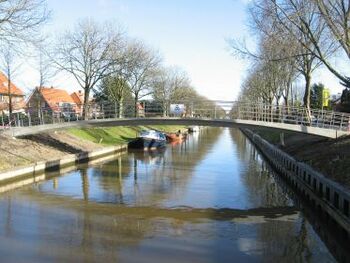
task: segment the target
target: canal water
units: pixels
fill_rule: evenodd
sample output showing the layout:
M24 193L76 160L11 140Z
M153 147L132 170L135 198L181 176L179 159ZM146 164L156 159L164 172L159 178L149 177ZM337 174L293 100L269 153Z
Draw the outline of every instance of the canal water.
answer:
M176 145L169 145L164 151L147 153L137 152L126 154L104 163L87 167L53 177L48 180L5 193L0 195L0 262L193 262L335 262L333 256L290 194L288 189L268 167L260 155L240 131L234 129L208 128L191 136L186 142Z

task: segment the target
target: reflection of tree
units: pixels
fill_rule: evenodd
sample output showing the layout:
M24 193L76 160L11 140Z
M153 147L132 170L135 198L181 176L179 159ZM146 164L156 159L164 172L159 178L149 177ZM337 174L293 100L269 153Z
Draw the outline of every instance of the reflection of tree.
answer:
M54 178L53 181L53 189L55 189L55 191L58 187L58 178Z
M82 188L83 197L85 201L89 201L89 180L87 172L87 169L82 169L81 172Z
M6 222L6 230L5 234L7 238L8 237L11 235L12 231L12 203L11 198L12 197L8 196L7 201L7 205Z
M219 137L223 129L203 129L195 137L189 136L189 139L180 144L172 147L168 146L164 151L134 151L122 156L116 160L102 164L96 169L92 169L92 175L102 189L102 193L106 195L105 199L112 200L116 203L123 203L125 200L125 195L128 195L128 201L134 200L133 204L153 204L161 201L167 198L171 193L183 191L196 166L214 146Z
M304 217L302 217L301 220L300 228L299 233L296 233L296 235L293 240L292 240L294 244L290 244L292 245L285 248L291 250L291 254L296 258L298 262L310 262L312 254L308 245L307 239L308 235L308 233L306 225L306 221Z
M266 224L257 224L257 239L263 243L262 251L264 260L268 262L285 262L293 259L293 262L310 262L312 259L312 251L318 250L318 243L314 241L314 234L308 230L307 223L303 214L289 223L288 220L270 222ZM249 192L254 192L250 197L253 204L259 206L291 206L293 203L289 194L290 190L283 182L269 167L255 148L245 136L243 133L236 129L231 129L231 135L236 143L240 159L247 164L246 174L241 177Z
M14 202L14 209L11 208L6 216L10 219L14 214L16 224L21 224L25 225L25 236L21 236L22 226L19 231L10 231L8 238L32 238L37 243L35 249L41 258L47 258L48 254L55 259L69 258L69 261L78 262L99 262L102 254L109 262L117 262L119 249L124 247L129 248L137 245L144 240L147 235L152 235L155 231L156 224L147 216L148 210L141 207L138 214L130 213L128 207L111 204L105 204L89 202L82 202L81 200L59 195L46 195L36 189L29 188L16 198L16 202ZM32 219L28 221L28 213L18 213L18 209L23 210L22 203L29 201L36 204L30 215ZM16 230L15 225L12 225L12 220L9 220L9 225L3 225L11 229ZM52 251L48 251L51 245L55 247ZM8 208L12 207L11 202L7 202ZM21 197L23 202L18 202Z
M277 184L274 177L266 165L261 159L254 146L247 142L245 137L238 129L231 129L231 135L237 146L237 150L239 157L246 165L246 169L244 169L244 175L241 175L242 181L246 186L249 193L253 193L249 195L250 200L254 206L263 206L267 207L274 206L287 206L292 204L282 188Z
M211 129L203 129L194 136L189 136L189 138L181 144L174 146L168 146L165 152L161 151L151 152L135 152L129 155L130 163L134 163L134 158L138 160L136 169L134 167L134 173L136 170L138 179L142 178L142 180L138 180L139 194L143 204L153 204L162 201L172 194L181 195L180 191L185 191L188 181L191 177L194 169L198 164L202 160L214 146L223 130L221 129Z
M102 164L97 168L92 170L92 175L97 182L99 186L103 191L101 191L104 196L104 200L113 200L114 203L123 204L124 202L123 183L123 179L129 177L131 168L129 164L128 157L125 155L119 155L115 160Z

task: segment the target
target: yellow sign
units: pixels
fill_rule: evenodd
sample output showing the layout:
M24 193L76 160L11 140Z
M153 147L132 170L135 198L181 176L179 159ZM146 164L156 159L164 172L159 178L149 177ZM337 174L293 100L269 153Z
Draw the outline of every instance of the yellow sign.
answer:
M324 88L322 94L322 106L324 107L328 107L329 105L330 93L329 89Z

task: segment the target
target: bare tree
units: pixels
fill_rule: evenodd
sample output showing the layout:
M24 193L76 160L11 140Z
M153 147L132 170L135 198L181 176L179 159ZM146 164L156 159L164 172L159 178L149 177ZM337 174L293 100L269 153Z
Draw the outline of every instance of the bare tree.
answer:
M103 79L100 85L98 90L95 94L98 98L104 102L114 103L116 117L122 118L124 109L123 108L125 99L132 103L133 99L130 90L130 88L126 80L122 76L115 74L107 77Z
M113 66L113 75L109 77L104 81L105 87L105 91L114 102L119 104L118 109L118 117L122 119L124 110L123 108L125 99L131 97L130 85L128 81L131 77L132 72L134 68L135 58L135 50L133 46L128 43L128 41L124 41L119 49L114 50L113 56L116 62Z
M275 50L279 50L279 52L275 52L274 56L270 57L270 61L277 63L285 61L284 69L289 68L289 74L284 76L288 89L284 89L282 95L288 93L294 79L296 75L294 70L297 70L302 77L303 75L305 81L304 104L310 114L310 94L312 72L321 65L319 58L316 53L317 49L309 37L309 30L313 31L313 40L319 42L323 41L324 54L328 55L334 52L334 44L325 39L326 31L326 24L317 17L317 7L309 1L295 0L271 0L267 1L259 0L252 1L250 12L252 21L251 26L258 34L260 38L260 44L264 43L263 39L267 37ZM257 59L261 59L264 55L263 51L258 54L253 54L245 48L237 48L237 45L233 45L235 52L239 52L245 55L249 55Z
M177 101L176 94L176 90L190 86L190 82L188 77L186 73L182 70L176 67L165 68L160 70L154 79L153 88L153 98L162 104L163 112L164 116L168 116L168 109L170 108L170 104L171 100Z
M152 92L151 88L154 82L154 78L158 70L161 60L160 56L155 52L149 48L145 46L142 42L135 41L130 44L130 64L129 73L127 80L130 86L131 91L134 97L135 115L136 117L138 113L137 107L138 101L142 98L151 94Z
M55 63L57 67L73 75L78 83L84 91L84 102L83 113L84 119L87 119L89 98L92 90L101 80L113 73L113 66L116 62L114 55L115 50L119 48L119 45L122 41L122 32L115 30L109 25L101 25L89 19L86 19L79 22L73 31L69 31L59 38L55 51L54 63Z
M331 73L333 73L346 87L350 87L350 78L345 75L342 71L331 64L329 58L341 47L349 58L350 52L350 45L348 40L349 34L349 13L350 11L349 2L344 0L313 0L309 1L297 0L269 0L269 2L274 8L276 15L281 25L293 35L294 39L300 43L308 54L315 57L325 65Z
M52 78L54 74L52 70L52 62L48 56L41 50L39 50L38 58L38 62L37 69L39 76L38 88L45 86L50 78Z
M2 44L6 43L12 45L12 46L25 43L32 42L38 40L38 34L41 26L46 22L49 17L50 13L47 8L45 0L2 0L0 3L0 36Z
M13 112L14 105L13 104L13 92L12 88L13 84L12 83L12 79L14 72L18 69L18 65L16 65L16 54L12 48L11 45L5 45L7 46L1 48L0 50L1 54L1 67L5 74L7 78L7 82L8 98L8 106L9 116L10 120Z

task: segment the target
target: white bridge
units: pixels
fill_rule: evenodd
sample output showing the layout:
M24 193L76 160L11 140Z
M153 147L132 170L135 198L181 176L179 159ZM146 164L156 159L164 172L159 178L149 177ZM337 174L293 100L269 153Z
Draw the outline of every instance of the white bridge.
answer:
M185 108L182 113L171 114L169 102L169 110L163 110L165 108L152 102L144 102L143 108L135 110L134 105L123 105L121 109L116 105L106 104L100 105L89 111L89 120L79 120L74 111L68 111L64 108L60 113L50 111L50 109L41 109L37 112L28 112L22 116L16 115L13 121L8 125L2 120L1 132L9 136L18 137L76 127L86 128L87 127L129 126L150 125L190 125L221 127L244 127L257 128L261 127L286 131L297 132L331 138L336 138L346 135L350 135L349 128L350 114L338 112L319 110L311 110L309 113L305 108L299 107L286 107L273 105L257 104L242 104L237 102L221 101L207 101L203 102L189 101L184 102L177 102ZM115 116L125 116L120 119ZM134 117L135 115L143 117Z

